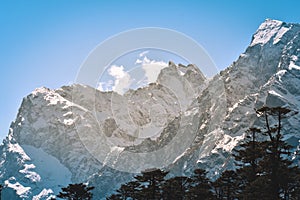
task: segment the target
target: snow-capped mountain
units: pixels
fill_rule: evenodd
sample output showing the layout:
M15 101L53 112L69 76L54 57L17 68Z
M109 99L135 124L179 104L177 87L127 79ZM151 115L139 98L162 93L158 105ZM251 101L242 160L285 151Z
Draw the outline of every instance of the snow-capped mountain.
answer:
M170 62L168 67L162 69L156 82L135 90L130 90L123 95L113 92L101 92L91 87L77 84L53 90L45 88L38 88L24 98L16 119L11 125L8 136L0 147L0 180L5 186L2 193L3 199L46 199L59 192L61 187L70 183L87 182L96 187L94 191L95 200L103 198L123 183L131 179L133 174L146 168L159 167L170 170L170 175L188 174L196 167L206 168L213 179L223 170L234 167L230 153L245 137L244 133L249 127L263 123L257 119L254 109L263 105L276 106L287 106L294 110L300 110L300 73L300 25L267 19L259 28L253 36L251 43L244 53L230 66L212 79L206 79L195 65L182 66ZM299 148L300 132L300 113L284 121L285 138L295 149ZM300 160L295 156L295 163Z

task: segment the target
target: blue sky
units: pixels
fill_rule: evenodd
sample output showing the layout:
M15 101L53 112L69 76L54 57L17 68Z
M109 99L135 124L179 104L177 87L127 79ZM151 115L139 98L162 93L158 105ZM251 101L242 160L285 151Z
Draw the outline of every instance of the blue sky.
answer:
M51 88L56 88L73 82L80 66L91 50L102 41L111 36L125 30L144 27L162 27L176 30L190 36L205 48L215 62L219 69L225 68L243 52L249 43L252 35L261 23L267 18L271 18L289 22L300 22L299 1L295 0L286 1L282 0L248 1L233 0L189 1L100 1L54 0L36 1L30 0L24 1L0 0L0 89L1 93L0 104L0 139L7 135L10 122L14 120L18 109L23 98L37 87L44 86Z

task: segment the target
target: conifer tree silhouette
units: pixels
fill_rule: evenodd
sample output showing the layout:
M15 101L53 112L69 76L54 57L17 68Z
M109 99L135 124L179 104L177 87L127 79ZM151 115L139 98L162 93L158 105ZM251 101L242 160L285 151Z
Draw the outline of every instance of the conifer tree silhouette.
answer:
M70 184L66 187L61 189L63 190L56 196L63 199L72 200L91 200L93 195L90 191L94 189L94 187L89 187L86 185L82 183L78 183L80 184Z

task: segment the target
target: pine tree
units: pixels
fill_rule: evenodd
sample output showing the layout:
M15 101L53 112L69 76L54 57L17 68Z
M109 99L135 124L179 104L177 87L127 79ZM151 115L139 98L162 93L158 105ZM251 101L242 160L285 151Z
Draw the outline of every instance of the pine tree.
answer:
M240 173L243 177L241 178L245 179L250 182L254 180L257 174L260 170L259 169L259 161L263 158L264 154L264 150L263 143L258 141L257 140L257 133L261 133L260 129L256 128L250 128L247 132L246 141L242 144L240 145L239 150L234 149L234 153L233 155L236 161L236 165L240 167L242 167L243 171L240 171Z
M137 181L137 182L141 184L139 195L141 199L150 200L154 200L161 199L162 197L162 188L165 182L165 177L168 173L169 172L165 172L159 169L149 169L142 172L141 171L141 175L138 175L134 177Z
M246 199L252 198L251 194L253 193L253 183L263 172L260 166L260 162L264 159L265 153L265 143L257 140L258 135L262 131L258 128L250 128L247 132L246 139L244 143L240 145L238 150L235 149L233 155L236 161L236 165L239 167L236 172L237 176L236 178L239 183L239 188L237 192L241 195L238 197L243 198L249 194L250 196ZM262 182L262 178L261 180L258 182ZM256 189L261 189L261 187Z
M91 190L95 189L93 188L95 187L89 187L86 185L82 183L78 183L80 184L69 184L66 188L62 188L62 192L61 192L56 196L63 199L72 200L88 200L92 199L93 194L92 196Z
M239 197L239 199L252 200L256 200L260 199L265 200L273 200L273 195L269 192L267 192L271 190L270 179L266 176L256 176L256 177L253 181L248 183L247 185L240 194Z
M159 169L147 169L149 170L142 171L140 175L135 176L135 181L132 181L125 184L122 184L120 188L116 190L116 194L113 194L109 197L106 199L113 200L120 199L124 200L129 199L133 200L137 199L150 200L162 199L163 193L163 187L165 183L165 176L166 176L168 172L165 172Z
M222 174L213 184L214 189L216 198L219 199L233 200L238 199L239 191L239 180L235 171L231 170L228 170L222 173Z
M272 195L270 199L288 199L292 196L292 192L297 189L297 185L300 181L299 177L300 171L298 167L292 166L292 162L288 158L291 154L290 152L291 146L283 141L282 128L282 119L294 114L296 113L287 108L276 107L274 108L264 107L256 111L260 116L264 116L265 121L266 125L266 129L265 133L268 137L269 140L266 143L266 156L261 165L265 170L265 175L269 178L270 182L270 189L268 192ZM271 120L270 119L271 117L278 122L274 124L270 124Z
M211 191L212 189L210 180L207 177L207 173L205 170L201 169L196 169L194 170L194 174L191 178L191 180L189 192L189 199L200 199L198 198L205 199L212 199L213 196Z
M106 198L106 200L123 200L122 196L119 194L112 194L112 195Z
M178 176L167 180L163 186L163 199L168 200L175 200L173 199L180 200L187 199L188 195L188 190L191 183L191 179L187 177L182 176Z
M108 199L112 200L113 199L123 199L125 200L129 198L133 200L138 199L139 199L140 188L141 184L135 181L132 181L125 184L122 184L118 190L116 190L116 194L111 195Z
M0 200L2 199L2 195L3 185L0 184Z

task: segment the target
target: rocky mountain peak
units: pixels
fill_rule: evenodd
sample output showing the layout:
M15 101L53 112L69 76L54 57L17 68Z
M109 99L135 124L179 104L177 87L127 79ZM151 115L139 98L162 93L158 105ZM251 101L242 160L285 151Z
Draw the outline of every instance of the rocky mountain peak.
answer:
M273 39L274 43L277 43L285 32L286 31L289 29L285 28L280 31L281 30L280 29L286 24L278 20L266 19L259 27L255 34L253 36L252 41L250 45L251 46L258 45L256 44L262 45L266 44L268 42L272 39ZM276 37L277 34L279 35ZM280 32L280 34L278 34L279 33Z
M291 35L296 35L299 30L299 24L293 23L287 23L277 20L270 19L266 19L259 27L258 29L253 36L251 42L250 47L257 45L258 45L262 46L267 44L272 45L277 45L281 43L286 44L289 42Z
M100 199L131 178L134 170L143 170L147 167L152 167L150 160L158 164L166 162L165 166L174 175L188 174L196 167L208 169L210 178L218 176L222 171L233 167L231 152L244 138L244 134L249 126L259 124L253 109L263 105L275 105L286 106L295 110L300 109L300 68L299 58L300 54L300 26L296 24L289 24L275 20L267 19L257 30L249 47L232 65L210 80L206 79L197 66L191 64L186 66L170 62L168 67L162 69L156 82L135 90L130 90L123 95L112 92L103 92L91 87L78 84L67 86L54 90L43 87L35 90L24 98L15 122L11 126L9 135L0 147L0 180L8 185L2 194L8 199L46 199L59 190L61 185L77 182L87 182L97 187L93 192ZM300 114L284 122L285 139L295 148L299 148L299 132ZM163 161L164 154L170 155ZM154 156L158 150L159 156ZM116 166L126 166L121 169ZM172 148L165 148L172 144Z

